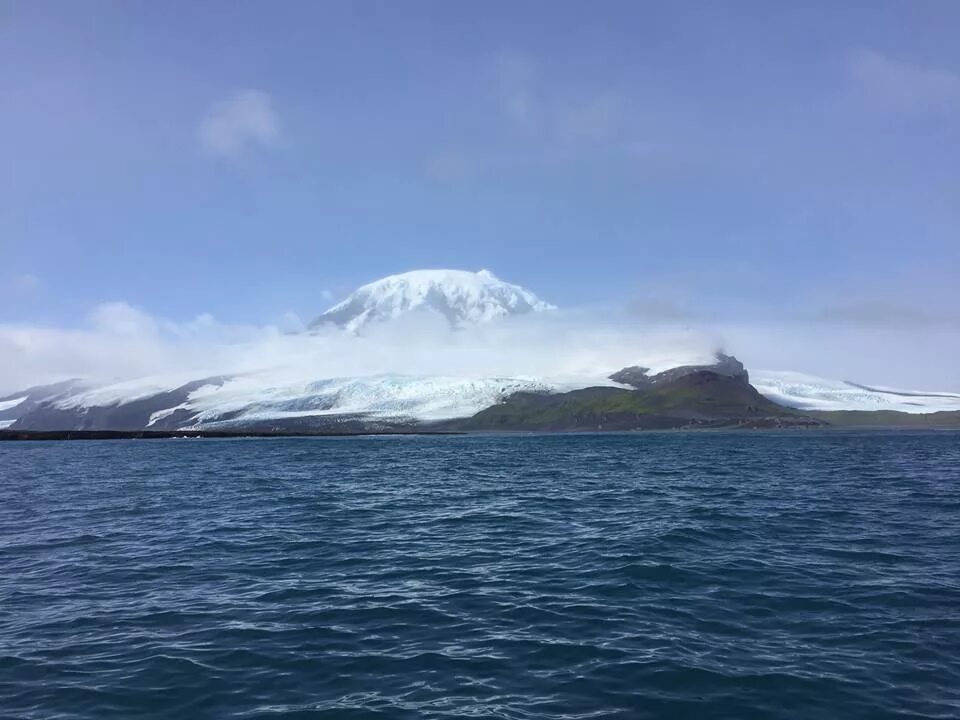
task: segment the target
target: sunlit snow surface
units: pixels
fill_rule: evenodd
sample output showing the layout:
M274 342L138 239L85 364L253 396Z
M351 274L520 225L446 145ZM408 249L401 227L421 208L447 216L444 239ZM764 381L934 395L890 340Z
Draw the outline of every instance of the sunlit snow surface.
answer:
M471 416L517 392L559 392L589 385L614 384L603 377L552 378L548 380L526 377L503 377L481 378L436 376L424 377L393 375L323 379L307 381L272 371L243 375L203 385L189 393L185 402L153 412L148 423L152 426L179 410L187 411L192 419L186 424L201 426L226 422L239 425L245 422L302 417L348 415L376 419L405 419L429 421ZM182 383L183 378L168 377L118 383L57 399L56 405L64 409L122 404L172 390Z
M418 270L383 278L359 288L343 301L326 311L314 321L314 326L332 323L354 332L371 323L396 319L411 312L428 311L441 315L454 327L488 322L501 317L521 315L555 309L525 288L502 281L487 270L476 272L457 270Z
M804 410L887 410L914 413L960 410L960 394L904 390L876 387L867 387L841 380L832 380L790 371L755 371L750 373L751 383L764 395L773 401L786 406Z
M13 408L22 403L27 399L27 395L22 397L16 398L10 400L0 401L0 411L4 411Z
M470 416L513 393L521 391L544 392L557 389L558 385L531 378L473 378L385 376L328 379L302 384L276 386L271 384L268 376L253 375L227 381L221 386L207 385L192 393L185 407L198 413L196 420L199 424L213 422L226 413L240 412L237 419L256 420L333 415L360 415L373 418L409 418L423 420L436 420Z
M313 382L280 384L269 374L255 374L226 380L222 385L207 384L190 393L186 403L153 413L150 422L151 426L180 409L191 412L195 426L222 422L225 415L233 423L315 416L355 415L375 419L412 419L428 421L470 416L516 392L544 392L559 391L583 386L583 381L563 380L545 381L533 378L483 378L380 376L318 380Z
M79 391L58 397L55 404L63 409L116 405L128 403L149 398L162 393L169 392L198 378L193 373L172 373L101 385L90 384Z

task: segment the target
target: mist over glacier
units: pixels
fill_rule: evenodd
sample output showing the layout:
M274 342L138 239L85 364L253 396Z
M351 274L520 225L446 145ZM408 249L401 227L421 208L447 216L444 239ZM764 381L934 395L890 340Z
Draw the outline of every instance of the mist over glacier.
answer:
M954 389L949 377L943 377L942 353L960 350L952 327L863 327L791 319L781 321L673 316L655 318L616 305L558 309L522 287L503 282L491 272L445 271L406 272L367 284L323 314L308 326L294 316L266 326L223 323L205 313L183 323L155 317L122 301L96 306L77 328L0 325L0 397L32 386L80 377L86 385L73 402L92 405L126 402L209 378L227 379L214 402L210 392L194 391L197 406L251 403L263 398L294 405L296 397L334 391L337 382L368 378L348 388L359 398L382 392L386 408L404 404L413 392L434 392L437 398L461 396L469 409L509 389L565 389L610 383L609 374L625 366L640 365L656 372L680 365L710 364L718 351L734 353L745 363L755 381L781 399L805 393L817 401L869 406L876 398L811 376L851 380L864 384L920 389ZM782 377L768 371L806 373L809 380L785 385ZM430 407L452 413L458 402L429 400ZM418 378L416 387L397 378Z
M674 327L631 327L628 323L604 322L590 313L558 311L547 316L514 317L466 328L452 328L440 318L424 312L365 328L364 333L352 333L330 326L307 332L283 332L275 326L254 327L222 324L207 315L182 324L159 320L126 305L98 309L84 326L76 329L0 326L0 393L13 392L24 387L80 377L98 384L138 380L146 392L151 388L173 387L198 377L257 373L275 375L278 381L376 375L520 376L602 380L607 374L626 365L642 364L655 369L690 363L709 362L722 341L716 333Z

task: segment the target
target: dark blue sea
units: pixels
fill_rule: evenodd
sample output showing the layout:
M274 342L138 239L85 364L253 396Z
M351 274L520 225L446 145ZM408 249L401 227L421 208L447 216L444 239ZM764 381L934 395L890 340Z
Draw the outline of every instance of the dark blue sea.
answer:
M506 718L518 720L591 718L955 718L960 716L960 434L953 432L745 432L705 433L0 443L0 718L63 718Z

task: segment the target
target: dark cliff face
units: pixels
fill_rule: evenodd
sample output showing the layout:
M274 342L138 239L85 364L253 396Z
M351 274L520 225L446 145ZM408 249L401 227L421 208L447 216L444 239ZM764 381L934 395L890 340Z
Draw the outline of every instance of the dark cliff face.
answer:
M707 371L734 379L744 384L749 384L749 375L742 363L733 356L720 353L716 353L716 363L709 365L693 365L676 367L653 375L649 375L649 368L638 366L631 366L623 369L609 376L612 381L631 386L636 389L647 389L654 386L674 381L691 374L703 371Z

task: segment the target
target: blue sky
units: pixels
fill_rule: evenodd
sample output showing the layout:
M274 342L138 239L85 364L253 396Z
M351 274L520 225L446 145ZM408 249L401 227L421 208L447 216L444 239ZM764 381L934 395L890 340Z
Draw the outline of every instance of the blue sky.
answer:
M380 276L420 267L487 268L559 305L627 305L648 314L800 319L872 325L930 325L957 331L960 315L960 4L954 2L692 3L91 2L6 2L0 11L0 322L71 326L102 302L125 301L154 315L184 321L206 312L225 322L271 323L290 311L308 319L352 287Z

